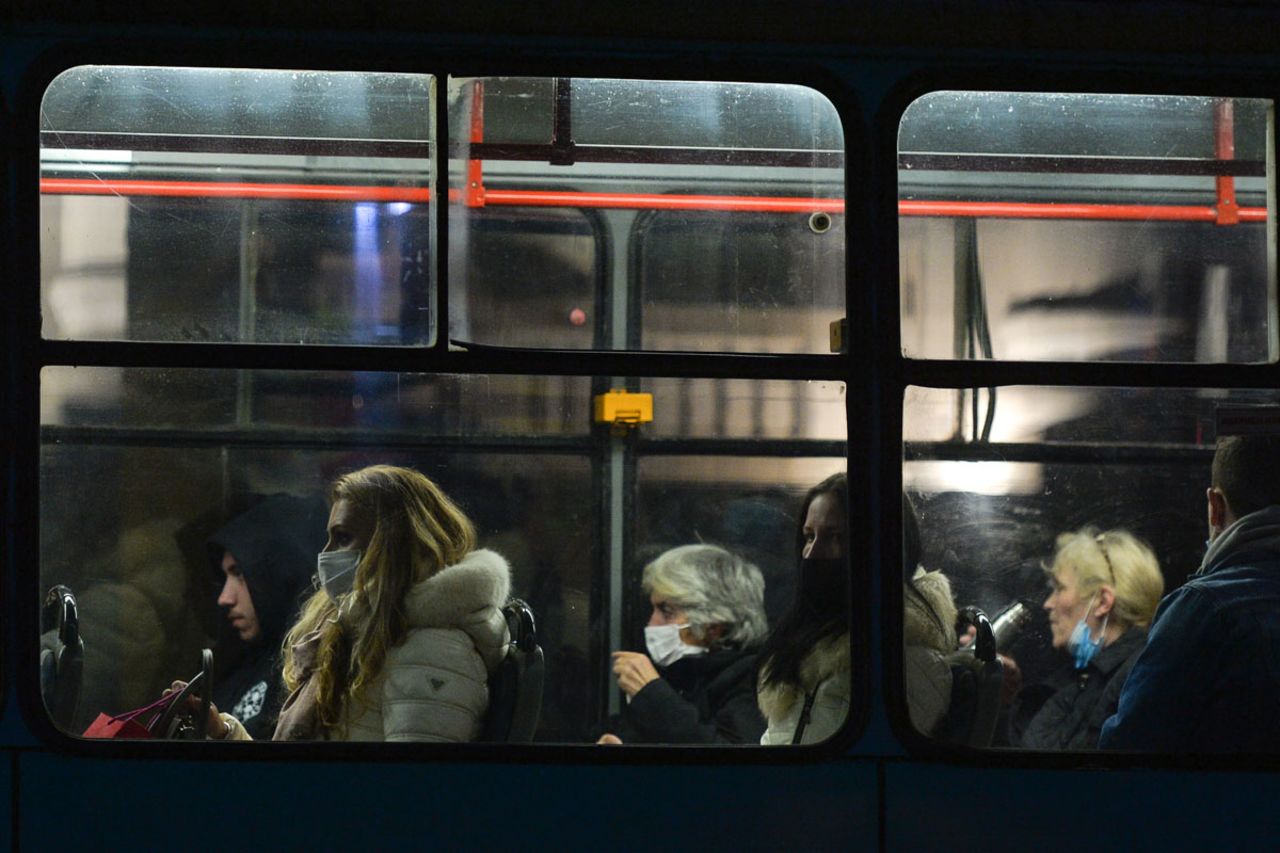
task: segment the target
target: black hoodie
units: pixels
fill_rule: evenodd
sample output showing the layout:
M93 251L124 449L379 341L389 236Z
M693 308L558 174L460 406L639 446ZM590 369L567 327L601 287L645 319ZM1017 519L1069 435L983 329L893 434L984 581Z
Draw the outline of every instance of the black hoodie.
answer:
M284 636L312 588L311 579L316 571L316 555L325 547L328 509L319 499L277 495L265 499L227 524L208 540L208 552L218 590L226 579L222 570L223 552L231 553L245 579L260 628L257 638L248 644L240 640L224 618L215 663L215 684L213 698L219 709L235 715L255 739L271 739L284 694L281 673L280 647Z

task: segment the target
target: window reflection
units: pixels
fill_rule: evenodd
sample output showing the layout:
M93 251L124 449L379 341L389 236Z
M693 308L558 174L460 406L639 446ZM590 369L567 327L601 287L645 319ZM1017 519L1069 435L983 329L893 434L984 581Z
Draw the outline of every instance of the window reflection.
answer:
M737 655L741 714L755 715L753 659L770 622L789 607L796 593L795 517L806 489L843 465L843 422L826 416L844 404L841 385L773 381L723 392L707 379L714 397L761 409L755 419L772 424L774 400L805 401L786 408L788 419L762 438L717 436L713 423L682 414L677 399L660 394L651 439L591 423L591 378L165 369L46 368L42 376L41 517L41 589L65 584L77 596L85 652L80 704L58 724L78 735L98 716L145 706L175 679L190 678L202 648L213 648L217 667L216 704L238 721L233 738L271 739L285 690L276 650L327 573L318 571L317 553L354 547L344 528L335 533L325 492L336 479L371 465L401 466L429 477L475 526L475 548L495 551L509 565L510 595L524 602L536 623L543 689L528 737L539 742L593 744L626 703L610 653L622 651L644 657L678 694L687 687L645 640L655 586L646 587L645 570L663 553L689 545L714 545L728 553L758 599L756 628L739 638L715 607L679 598L714 661ZM754 439L766 441L756 453L724 453L736 441L745 452ZM95 483L95 501L83 504L84 483ZM688 742L672 732L645 742ZM354 727L361 739L373 737L364 720ZM758 731L727 742L756 743ZM494 670L488 688L501 695Z

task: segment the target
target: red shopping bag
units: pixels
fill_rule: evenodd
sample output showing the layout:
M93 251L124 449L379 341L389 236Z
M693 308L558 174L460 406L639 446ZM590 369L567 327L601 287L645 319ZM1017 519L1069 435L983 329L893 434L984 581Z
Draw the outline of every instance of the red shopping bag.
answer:
M114 716L100 713L84 732L82 737L105 739L151 739L158 736L151 730L169 708L185 692L173 692L143 707Z

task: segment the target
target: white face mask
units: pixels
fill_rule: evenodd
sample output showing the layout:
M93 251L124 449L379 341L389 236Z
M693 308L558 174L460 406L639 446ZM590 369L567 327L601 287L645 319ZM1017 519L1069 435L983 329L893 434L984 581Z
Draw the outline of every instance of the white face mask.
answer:
M353 585L355 571L362 557L362 550L344 550L342 551L321 552L317 558L317 573L322 586L331 599L336 602L339 596L350 591Z
M687 644L680 637L680 631L689 625L662 625L660 626L649 626L644 629L646 644L652 662L657 666L666 667L683 658L706 653L709 650L705 647Z

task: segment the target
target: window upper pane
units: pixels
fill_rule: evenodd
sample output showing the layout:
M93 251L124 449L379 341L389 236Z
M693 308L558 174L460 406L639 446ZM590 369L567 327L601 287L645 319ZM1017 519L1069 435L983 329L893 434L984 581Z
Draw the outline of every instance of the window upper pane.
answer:
M844 316L843 133L831 101L812 89L794 85L564 78L467 78L450 80L450 337L458 344L648 350L808 353L829 352L828 324ZM578 242L544 237L566 227L583 236ZM520 316L495 323L493 305Z
M903 349L906 356L924 358L1200 362L1263 362L1278 357L1274 273L1272 102L1259 99L1165 96L942 91L923 96L907 107L899 127L899 227Z
M432 78L426 75L226 69L83 66L67 70L50 84L41 107L41 272L43 335L54 339L422 345L432 341L434 301L431 183Z

